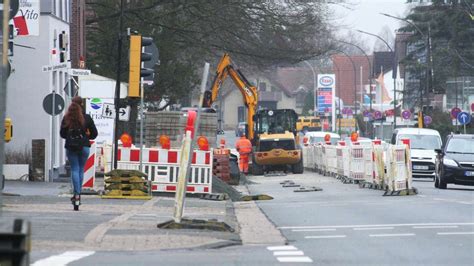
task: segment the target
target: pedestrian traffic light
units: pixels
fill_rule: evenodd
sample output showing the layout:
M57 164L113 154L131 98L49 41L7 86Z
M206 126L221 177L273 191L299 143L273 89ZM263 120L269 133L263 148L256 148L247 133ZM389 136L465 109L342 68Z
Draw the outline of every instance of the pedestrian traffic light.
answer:
M150 37L143 37L140 35L130 35L130 47L129 70L129 84L128 97L140 97L140 88L141 78L152 75L155 71L152 69L143 67L143 62L152 60L152 54L144 52L144 47L152 44L154 40Z
M10 118L6 118L4 123L5 129L4 134L4 138L5 142L7 142L11 141L13 132L13 128L11 119Z

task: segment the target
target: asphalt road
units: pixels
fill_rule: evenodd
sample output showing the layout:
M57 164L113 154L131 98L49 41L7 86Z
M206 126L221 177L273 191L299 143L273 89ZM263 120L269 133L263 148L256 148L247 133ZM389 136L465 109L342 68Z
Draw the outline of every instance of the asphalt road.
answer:
M283 177L260 177L252 179L256 184L250 185L250 190L255 193L267 193L275 197L272 201L257 203L266 215L280 229L291 244L303 252L304 256L321 265L473 265L474 257L474 187L448 186L448 190L434 189L433 182L425 180L415 181L413 185L419 189L419 194L415 196L398 196L382 197L383 191L359 188L356 184L343 184L334 178L324 177L315 173L307 172L302 175L290 175ZM316 192L293 192L294 188L283 188L280 182L288 179L302 185L322 187L324 191Z

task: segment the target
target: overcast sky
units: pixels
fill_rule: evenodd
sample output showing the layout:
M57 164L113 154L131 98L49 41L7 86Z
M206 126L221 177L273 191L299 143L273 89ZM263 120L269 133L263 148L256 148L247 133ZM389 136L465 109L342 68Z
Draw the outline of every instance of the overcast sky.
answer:
M358 29L375 34L380 34L384 26L388 26L392 33L401 26L400 21L378 14L381 13L386 13L392 15L401 17L405 15L408 7L405 0L346 0L352 5L348 5L348 8L343 8L339 6L336 6L335 11L336 23L344 25L354 30Z

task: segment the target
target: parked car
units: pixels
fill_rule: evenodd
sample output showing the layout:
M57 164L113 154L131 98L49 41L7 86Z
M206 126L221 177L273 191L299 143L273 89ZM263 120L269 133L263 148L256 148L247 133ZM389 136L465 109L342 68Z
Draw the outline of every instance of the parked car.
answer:
M242 133L246 133L246 131L247 123L245 122L239 122L235 130L235 135L238 137L240 137Z
M435 130L422 128L399 128L394 131L391 142L393 144L402 144L402 139L410 139L410 146L412 166L412 177L426 177L434 179L435 177L435 164L436 154L435 149L440 149L442 145L442 141L439 132Z
M456 135L452 134L447 137L446 144L443 149L437 149L435 182L434 184L436 188L443 189L447 189L447 184L451 183L461 185L474 185L474 135L471 134L467 135Z

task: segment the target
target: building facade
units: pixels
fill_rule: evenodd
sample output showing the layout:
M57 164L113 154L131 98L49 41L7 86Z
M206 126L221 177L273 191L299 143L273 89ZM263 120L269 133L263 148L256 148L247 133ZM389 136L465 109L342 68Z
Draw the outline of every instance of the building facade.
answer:
M31 151L32 140L39 139L45 141L44 159L45 159L44 179L51 181L65 161L65 153L63 142L59 135L59 126L64 112L54 117L46 113L43 107L43 101L46 96L54 92L66 100L66 104L57 108L65 110L67 102L65 87L69 77L67 71L70 66L70 60L69 22L71 18L71 0L53 0L49 1L27 0L21 4L33 3L30 7L34 9L35 5L39 8L37 25L33 23L28 27L38 27L38 31L32 31L25 35L19 35L14 38L15 52L11 58L12 72L7 82L8 89L7 96L7 110L6 115L12 119L14 126L14 138L6 147L6 151ZM50 174L51 167L56 170ZM53 69L44 69L45 65Z

